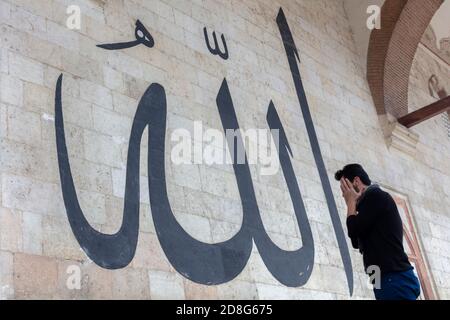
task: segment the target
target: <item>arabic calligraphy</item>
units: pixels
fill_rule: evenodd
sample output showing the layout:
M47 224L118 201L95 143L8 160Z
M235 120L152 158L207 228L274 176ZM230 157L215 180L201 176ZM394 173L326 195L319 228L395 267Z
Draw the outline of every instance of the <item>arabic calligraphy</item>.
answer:
M215 99L224 132L230 129L236 132L227 142L233 157L233 168L242 205L243 217L241 228L231 239L220 243L208 244L195 239L185 231L175 218L168 198L165 168L165 138L167 127L167 101L164 87L156 82L149 86L139 102L133 121L129 142L126 171L126 179L122 225L116 234L104 234L94 229L86 219L79 204L70 166L65 136L61 94L63 76L61 75L56 83L55 106L55 123L59 170L63 197L69 222L76 239L89 258L103 268L118 269L127 266L134 257L139 233L139 177L140 145L144 130L148 128L148 150L147 159L150 202L152 217L160 244L167 258L175 269L185 277L200 284L215 285L230 281L240 274L248 262L254 241L260 255L270 273L282 284L292 287L302 286L308 281L314 266L314 240L298 183L291 160L293 154L283 126L272 100L269 105L266 119L269 127L279 131L280 143L277 149L283 174L294 209L295 217L301 233L302 248L292 251L281 250L271 239L263 226L246 154L244 162L236 160L238 148L243 149L243 142L230 90L225 77ZM283 10L281 8L276 19L285 49L314 157L322 184L347 277L350 294L353 290L353 274L349 252L334 200L303 86L298 65L299 55ZM125 43L101 45L99 47L109 50L128 48L140 44L151 45L140 37L137 41ZM211 53L228 59L227 48L223 54L214 49ZM136 22L136 30L144 33L142 24ZM146 39L153 39L146 29ZM213 35L217 50L217 38Z
M341 224L339 215L332 191L321 151L311 114L304 89L298 64L300 58L289 26L282 8L280 8L276 21L278 25L287 56L297 95L303 116L315 162L318 170L323 189L339 248L345 271L350 293L351 296L353 292L353 273L351 260L344 231Z
M223 34L221 36L222 43L224 48L224 52L222 52L219 46L217 38L215 31L214 30L212 34L214 43L214 48L212 48L209 39L206 27L203 30L206 43L208 50L214 55L219 55L222 59L226 60L230 57L229 56L228 50L225 38Z
M135 24L135 36L136 40L128 42L117 43L105 44L100 44L96 46L108 50L116 50L130 48L142 44L150 48L154 47L154 40L151 34L147 30L143 24L138 19Z

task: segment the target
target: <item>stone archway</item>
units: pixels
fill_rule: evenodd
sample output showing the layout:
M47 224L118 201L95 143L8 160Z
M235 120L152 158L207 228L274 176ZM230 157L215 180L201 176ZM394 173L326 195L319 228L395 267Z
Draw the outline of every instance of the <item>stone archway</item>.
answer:
M381 11L381 29L372 31L369 42L367 65L367 78L378 115L390 114L397 119L408 114L408 92L410 71L418 45L427 27L444 0L386 0Z

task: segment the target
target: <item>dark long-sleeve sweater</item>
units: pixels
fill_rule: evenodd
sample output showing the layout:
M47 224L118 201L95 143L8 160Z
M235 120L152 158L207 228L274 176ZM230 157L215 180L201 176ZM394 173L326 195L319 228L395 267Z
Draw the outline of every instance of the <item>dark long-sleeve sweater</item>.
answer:
M403 243L403 230L401 218L394 200L388 193L382 190L377 185L371 185L364 193L357 205L357 216L348 216L347 221L348 234L352 241L353 248L360 250L363 255L364 266L366 270L369 266L374 265L379 266L382 274L405 271L411 269L412 267L404 250Z

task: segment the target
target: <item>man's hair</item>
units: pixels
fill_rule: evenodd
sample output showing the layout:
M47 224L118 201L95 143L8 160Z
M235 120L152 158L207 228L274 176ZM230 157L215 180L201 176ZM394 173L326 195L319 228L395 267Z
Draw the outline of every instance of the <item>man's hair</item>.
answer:
M352 183L355 177L359 177L362 182L366 185L368 186L372 183L368 175L361 165L359 164L347 164L342 170L338 170L335 174L335 180L340 181L343 177L347 178Z

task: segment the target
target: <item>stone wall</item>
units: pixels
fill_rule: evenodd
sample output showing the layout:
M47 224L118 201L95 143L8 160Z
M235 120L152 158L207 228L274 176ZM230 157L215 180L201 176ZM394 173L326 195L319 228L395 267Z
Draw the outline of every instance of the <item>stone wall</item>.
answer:
M412 206L418 231L440 298L450 299L450 213L448 209L450 202L450 141L435 133L433 120L419 127L420 141L414 158L387 148L365 77L364 65L357 52L342 1L168 0L121 0L107 1L81 0L52 0L44 1L0 0L0 183L0 297L7 299L47 298L88 299L96 298L185 299L373 299L373 294L367 287L360 254L348 243L353 267L354 293L350 296L341 256L280 34L275 20L279 9L283 8L299 52L300 69L320 146L343 226L346 212L338 184L333 181L333 173L347 163L358 162L364 165L374 180L406 194ZM101 268L89 259L75 238L68 220L61 190L55 136L55 88L59 74L63 74L62 96L65 131L72 172L81 207L91 225L103 233L116 233L122 224L128 144L132 123L139 102L150 83L159 83L165 88L167 96L167 118L166 153L175 145L169 138L174 129L184 128L192 131L194 121L202 121L204 127L222 129L216 105L216 97L222 82L226 77L241 129L267 128L266 114L272 99L292 148L292 162L313 233L315 258L311 276L304 286L296 288L284 286L270 274L254 244L248 264L234 280L211 286L194 283L176 271L162 250L152 217L147 179L147 139L143 139L141 147L139 240L134 258L126 268L115 270ZM169 200L177 220L194 239L209 243L223 242L239 232L243 220L242 207L234 173L230 165L174 165L167 155L165 168ZM285 250L295 250L302 246L301 236L282 171L272 176L259 175L260 165L251 165L250 169L260 212L267 232L276 245ZM156 40L153 49L142 45L119 51L103 50L95 45L134 40L134 24L139 18ZM208 51L203 35L203 27L225 36L230 57L224 60ZM81 30L68 30L66 9L71 3L81 7ZM74 265L81 271L81 289L70 289L68 285Z

